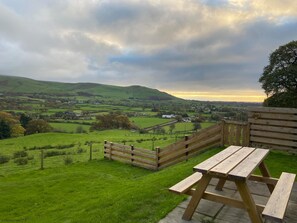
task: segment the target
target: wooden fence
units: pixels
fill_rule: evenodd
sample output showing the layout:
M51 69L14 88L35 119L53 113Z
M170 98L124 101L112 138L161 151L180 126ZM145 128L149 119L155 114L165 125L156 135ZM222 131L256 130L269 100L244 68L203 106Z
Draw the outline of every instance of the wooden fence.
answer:
M250 124L250 145L264 148L289 151L296 153L297 151L297 109L289 108L250 108L248 113L249 118L248 120Z
M128 146L120 144L105 141L104 148L104 157L113 160L117 160L123 162L128 163L132 165L142 167L148 169L156 170L161 169L187 159L195 155L203 150L213 146L217 146L221 144L221 124L217 124L206 129L204 129L195 134L191 136L187 136L182 140L161 149L157 148L153 151L147 149L137 148L133 146Z
M271 108L264 108L249 108L249 117L248 122L240 122L223 120L222 122L208 128L204 129L173 144L161 149L157 148L153 151L113 143L109 142L105 142L104 149L104 157L114 160L117 160L137 166L154 170L158 170L185 160L208 148L216 146L226 146L230 145L247 146L252 146L264 148L289 151L297 154L297 109Z
M222 123L222 140L221 145L227 145L225 146L231 145L244 146L248 146L249 144L249 136L250 126L248 122L243 122L233 121L223 120Z

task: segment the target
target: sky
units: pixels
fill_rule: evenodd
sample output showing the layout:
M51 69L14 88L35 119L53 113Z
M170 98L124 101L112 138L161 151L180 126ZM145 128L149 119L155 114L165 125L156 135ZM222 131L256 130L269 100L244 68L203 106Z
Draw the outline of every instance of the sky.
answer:
M65 82L89 82L123 86L140 85L158 89L182 98L188 99L218 101L248 101L261 102L266 96L258 81L264 68L269 62L269 55L280 46L297 39L297 3L291 0L125 0L0 0L0 74L27 77L31 79Z

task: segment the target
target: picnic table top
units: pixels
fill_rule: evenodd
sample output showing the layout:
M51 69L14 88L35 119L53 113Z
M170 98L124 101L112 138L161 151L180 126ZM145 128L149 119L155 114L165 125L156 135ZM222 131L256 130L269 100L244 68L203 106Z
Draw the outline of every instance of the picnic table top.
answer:
M202 172L200 173L205 174L209 174L213 176L222 177L226 178L230 180L246 180L260 164L265 158L268 154L269 150L265 149L237 146L229 146L229 147L194 167L194 171Z

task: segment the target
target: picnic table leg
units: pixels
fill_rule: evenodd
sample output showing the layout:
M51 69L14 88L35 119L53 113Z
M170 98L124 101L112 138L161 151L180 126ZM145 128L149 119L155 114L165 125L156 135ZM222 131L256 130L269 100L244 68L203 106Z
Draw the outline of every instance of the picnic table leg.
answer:
M262 176L267 177L271 177L271 176L267 167L263 161L262 161L259 166L260 171L262 175ZM275 186L271 184L267 184L267 186L271 194L273 191Z
M207 175L203 175L201 179L197 185L196 190L192 196L192 197L183 215L182 219L189 221L192 217L202 197L204 192L208 185L211 179L211 176Z
M222 191L222 187L223 188L226 181L226 179L222 178L220 178L218 183L215 189L219 191Z
M263 223L263 221L258 211L257 210L256 205L252 197L246 182L235 181L237 187L243 201L246 207L246 209L249 215L252 222L255 223Z

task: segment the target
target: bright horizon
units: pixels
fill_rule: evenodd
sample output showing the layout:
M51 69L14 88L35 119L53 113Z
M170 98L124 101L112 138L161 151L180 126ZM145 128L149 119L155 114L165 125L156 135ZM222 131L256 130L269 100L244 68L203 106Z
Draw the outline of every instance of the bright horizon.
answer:
M263 102L266 97L267 96L263 93L256 91L249 91L241 92L243 91L221 92L218 93L214 92L183 92L165 91L168 93L172 95L180 98L192 100L209 101L216 101L237 102L259 102L259 103Z

